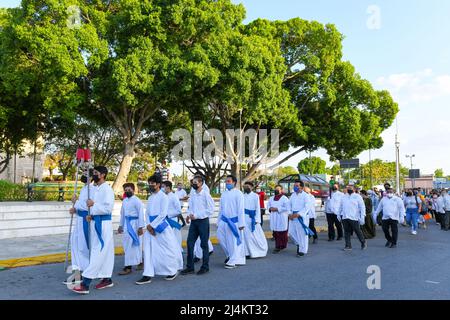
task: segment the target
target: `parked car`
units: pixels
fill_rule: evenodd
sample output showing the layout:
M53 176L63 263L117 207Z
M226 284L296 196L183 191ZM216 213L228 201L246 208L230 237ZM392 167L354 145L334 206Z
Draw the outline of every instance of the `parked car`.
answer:
M329 183L321 178L320 177L301 174L294 174L296 175L291 175L279 180L278 184L279 184L283 187L285 194L289 196L293 191L294 182L298 179L304 182L305 186L311 188L312 192L316 199L323 201L329 196Z

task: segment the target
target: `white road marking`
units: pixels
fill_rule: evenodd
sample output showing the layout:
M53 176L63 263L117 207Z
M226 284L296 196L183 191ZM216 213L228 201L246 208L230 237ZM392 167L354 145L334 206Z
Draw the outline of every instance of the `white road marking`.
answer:
M439 284L441 282L429 281L431 280L426 280L427 283L435 284Z

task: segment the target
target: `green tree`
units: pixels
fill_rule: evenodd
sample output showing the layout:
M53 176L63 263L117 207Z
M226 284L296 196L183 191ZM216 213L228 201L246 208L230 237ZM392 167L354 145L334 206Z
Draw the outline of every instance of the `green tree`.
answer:
M444 177L444 173L442 168L438 169L436 169L434 173L434 174L436 178L442 178Z
M326 161L322 159L319 157L313 157L309 158L309 157L304 159L299 162L297 168L298 168L298 172L302 174L325 174L326 172Z

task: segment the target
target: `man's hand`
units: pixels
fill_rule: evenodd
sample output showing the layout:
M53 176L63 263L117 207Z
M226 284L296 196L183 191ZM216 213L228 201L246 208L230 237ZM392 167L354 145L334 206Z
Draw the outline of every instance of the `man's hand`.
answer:
M274 207L272 207L268 210L271 212L275 212L278 211L278 208Z
M72 208L69 209L69 213L73 215L74 214L76 213L76 209L72 207Z
M191 221L192 219L192 221L197 219L196 218L193 214L192 214L189 215Z
M186 224L190 224L190 216L187 216L186 219Z
M90 199L86 201L88 207L92 207L94 205L94 201Z
M87 215L86 217L86 221L91 222L92 220L92 216L91 215Z
M152 226L149 224L148 226L147 224L147 229L150 234L154 236L156 235L156 234Z
M245 227L240 227L239 229L240 231L244 230Z
M139 236L143 235L144 231L143 233L143 228L138 228L138 236Z
M120 226L118 228L118 234L122 234L123 232L123 228L124 227Z
M75 204L75 203L78 199L77 195L75 194L74 193L71 199L72 203Z

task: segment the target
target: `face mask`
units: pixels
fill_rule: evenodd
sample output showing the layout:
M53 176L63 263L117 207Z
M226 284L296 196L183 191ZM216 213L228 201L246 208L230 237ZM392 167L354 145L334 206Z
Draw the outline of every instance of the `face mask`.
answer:
M347 189L348 194L350 194L350 195L354 193L354 190L350 189Z
M156 190L156 186L152 185L149 186L149 190L151 193L155 193Z
M301 190L300 189L298 186L294 186L293 190L295 190L293 191L297 193Z
M177 190L180 191L182 190L182 187L177 187Z
M245 193L247 194L251 193L251 189L247 187L245 187L244 190Z
M280 193L280 191L279 190L275 190L274 193L275 195L279 195Z
M82 176L81 178L81 182L83 183L87 183L87 177L86 176Z
M192 188L195 190L198 190L199 186L198 184L192 184Z
M433 198L436 199L439 197L437 195L433 195Z
M418 193L418 191L414 191L414 195L417 195Z
M333 191L337 191L338 190L337 187L333 187L332 190Z
M257 194L258 193L261 192L261 189L256 189Z
M127 198L131 198L133 196L133 192L131 191L127 191L126 193L125 191L125 196L126 194Z
M92 177L94 182L97 183L98 183L100 179L98 175L93 175L93 177Z
M392 198L394 196L393 193L387 193L387 197L390 198Z
M226 187L226 189L230 191L231 190L234 188L234 184L228 184L227 182Z

